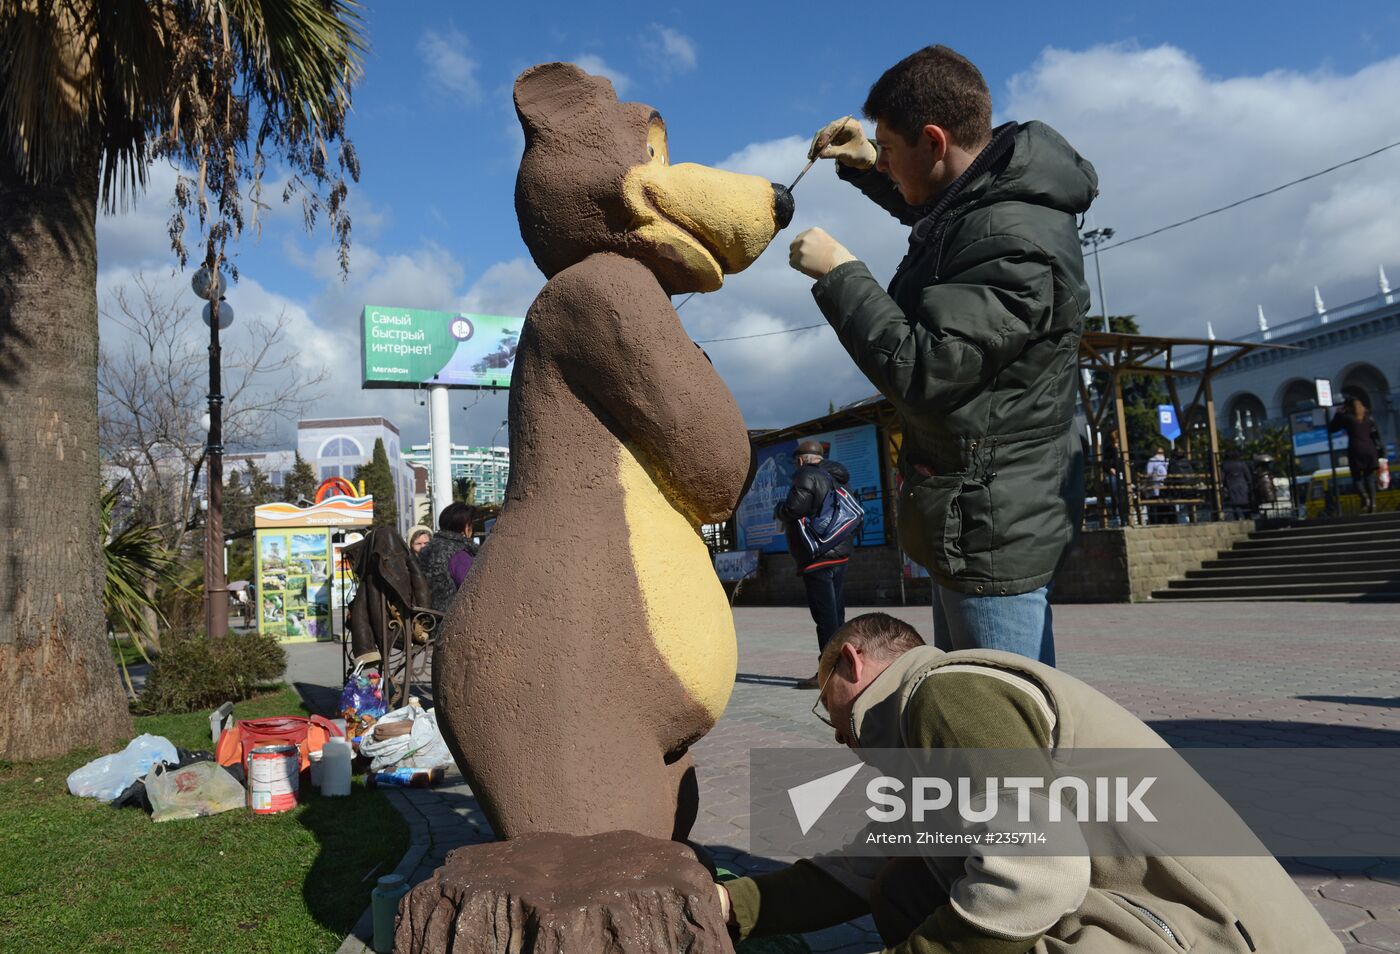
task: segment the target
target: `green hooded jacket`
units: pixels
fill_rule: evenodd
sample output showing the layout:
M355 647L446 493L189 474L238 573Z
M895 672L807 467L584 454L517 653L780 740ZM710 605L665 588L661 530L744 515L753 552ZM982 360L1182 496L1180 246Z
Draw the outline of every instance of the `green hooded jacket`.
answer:
M1092 166L1049 126L1033 122L1000 126L968 171L923 209L910 208L885 174L838 167L839 174L911 228L910 248L886 292L860 261L839 265L814 285L814 298L857 365L895 407L903 423L896 516L901 547L945 586L965 593L1012 596L1049 583L1077 528L1083 500L1083 463L1080 442L1072 430L1080 337L1089 298L1076 219L1096 196L1097 178Z

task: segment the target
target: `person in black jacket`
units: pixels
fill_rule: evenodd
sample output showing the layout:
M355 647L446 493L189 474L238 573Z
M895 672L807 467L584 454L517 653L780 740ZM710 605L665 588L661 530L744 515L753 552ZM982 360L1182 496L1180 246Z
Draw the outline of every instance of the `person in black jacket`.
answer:
M1345 430L1348 437L1347 456L1352 479L1356 490L1360 497L1364 513L1373 513L1375 508L1379 459L1383 444L1374 417L1370 415L1364 403L1354 395L1346 397L1344 410L1334 416L1328 426L1329 431Z
M1253 471L1249 463L1243 459L1237 449L1231 448L1226 453L1225 459L1221 466L1220 478L1223 504L1225 511L1224 518L1230 520L1240 520L1249 518L1252 507L1253 481Z
M776 506L774 516L785 525L789 550L793 555L805 587L809 608L816 626L819 654L833 634L844 624L845 609L842 591L846 567L854 546L854 537L844 540L832 550L809 562L803 562L798 554L804 552L796 542L799 519L816 515L835 485L847 485L850 473L840 463L825 460L826 451L822 444L806 439L796 447L795 460L798 466L791 479L790 489L785 499ZM819 684L815 676L797 682L797 688L816 689Z
M439 613L445 613L477 554L477 547L473 540L475 521L475 508L461 502L454 502L443 509L439 516L439 529L417 555L427 579L431 594L431 607Z
M1174 447L1168 465L1169 496L1180 499L1196 497L1195 477L1196 471L1194 463L1187 457L1184 449ZM1187 504L1176 504L1175 522L1179 524L1191 522L1192 505Z

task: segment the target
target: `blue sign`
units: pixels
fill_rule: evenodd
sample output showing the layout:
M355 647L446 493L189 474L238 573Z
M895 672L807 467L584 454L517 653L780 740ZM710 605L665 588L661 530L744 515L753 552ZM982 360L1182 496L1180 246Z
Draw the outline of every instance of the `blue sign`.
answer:
M723 581L734 582L743 580L757 572L759 568L759 552L754 549L716 553L714 559L717 577Z
M1163 437L1174 442L1182 433L1175 409L1172 405L1158 405L1159 430Z
M1297 457L1328 453L1329 448L1325 412L1320 415L1310 410L1297 412L1292 415L1294 452ZM1348 445L1347 433L1344 429L1332 434L1332 449L1339 452L1346 449Z
M796 466L793 458L799 439L793 439L756 450L757 465L754 481L736 509L737 544L739 548L772 553L786 552L786 541L783 528L774 517L774 509L787 495ZM850 473L849 491L861 501L866 515L860 541L861 546L882 545L885 541L883 500L881 492L879 446L876 429L872 424L802 437L802 440L815 440L827 446L827 459L842 464Z

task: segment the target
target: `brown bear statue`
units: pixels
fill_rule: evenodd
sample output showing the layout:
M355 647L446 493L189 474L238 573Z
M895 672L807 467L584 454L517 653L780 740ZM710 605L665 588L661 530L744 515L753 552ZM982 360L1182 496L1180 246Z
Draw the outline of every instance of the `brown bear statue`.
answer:
M757 177L669 161L666 127L654 108L618 100L609 81L560 62L530 68L517 79L513 98L526 136L515 196L522 237L548 282L530 308L518 344L509 403L510 479L501 516L443 622L434 663L438 710L448 743L500 838L549 831L585 836L619 829L683 840L694 818L695 778L687 748L713 726L727 704L736 672L737 650L732 615L698 528L730 518L749 476L750 446L741 413L727 387L683 329L669 296L719 288L725 275L748 267L792 216L788 190Z

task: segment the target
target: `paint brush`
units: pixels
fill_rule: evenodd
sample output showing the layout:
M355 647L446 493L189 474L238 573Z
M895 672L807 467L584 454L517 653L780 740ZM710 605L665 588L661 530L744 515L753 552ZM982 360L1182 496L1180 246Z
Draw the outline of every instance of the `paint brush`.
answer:
M807 163L791 184L787 188L790 193L813 166L816 160L815 158L811 158Z

